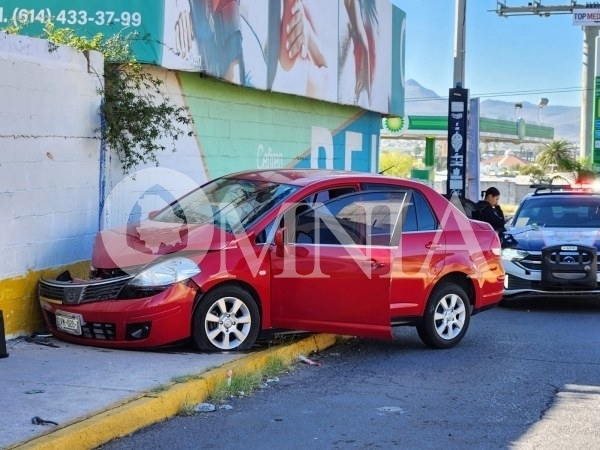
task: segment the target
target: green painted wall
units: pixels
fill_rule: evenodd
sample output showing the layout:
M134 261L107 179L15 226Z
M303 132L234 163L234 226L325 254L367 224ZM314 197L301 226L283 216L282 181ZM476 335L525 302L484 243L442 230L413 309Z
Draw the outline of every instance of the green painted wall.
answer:
M181 72L179 77L185 99L195 122L195 128L200 149L208 177L212 178L236 171L251 169L301 166L300 162L310 159L311 145L320 145L315 139L314 127L328 129L336 146L336 136L353 126L366 136L374 133L378 136L381 120L380 116L357 108L313 100L302 97L260 91L202 77L197 74ZM337 152L332 163L337 169L343 162L344 156ZM363 147L370 145L371 139L365 138ZM369 153L378 150L376 146L367 149ZM352 169L367 170L371 167L356 167ZM368 119L365 126L365 114Z

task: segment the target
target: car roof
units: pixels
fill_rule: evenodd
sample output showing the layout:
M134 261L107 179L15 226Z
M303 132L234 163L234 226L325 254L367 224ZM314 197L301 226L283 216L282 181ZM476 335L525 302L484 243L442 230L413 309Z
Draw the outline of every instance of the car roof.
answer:
M300 186L306 186L328 180L333 180L359 182L390 183L388 184L408 187L427 186L423 183L385 175L365 172L321 169L264 169L262 170L252 170L234 173L228 175L225 177L251 179L261 181L267 181Z

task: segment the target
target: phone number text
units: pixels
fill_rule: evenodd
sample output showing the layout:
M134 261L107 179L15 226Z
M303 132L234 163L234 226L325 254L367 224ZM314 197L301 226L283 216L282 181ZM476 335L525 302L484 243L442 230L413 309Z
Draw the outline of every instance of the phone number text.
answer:
M92 24L98 26L119 25L127 27L140 27L142 24L142 13L135 11L124 11L120 12L112 11L63 10L57 11L51 11L50 8L36 9L15 8L13 11L5 11L4 7L0 7L0 26L4 23L12 22L15 25L32 23L36 22L43 23L50 21L56 23L64 25L83 25Z

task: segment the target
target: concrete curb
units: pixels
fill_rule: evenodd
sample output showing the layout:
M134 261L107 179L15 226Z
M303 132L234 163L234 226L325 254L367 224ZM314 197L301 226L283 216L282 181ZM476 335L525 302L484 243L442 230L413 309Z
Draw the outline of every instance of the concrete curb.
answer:
M267 365L272 358L279 358L287 365L298 359L298 355L305 355L328 348L336 343L340 336L324 334L310 336L291 344L284 344L249 355L202 373L201 377L181 383L173 383L163 392L148 392L140 396L115 404L105 410L60 427L51 432L8 448L8 449L49 450L62 450L66 448L93 449L114 439L125 436L145 427L177 415L185 405L193 405L205 401L218 383L227 377L226 373L230 369L237 373L250 373L259 371Z

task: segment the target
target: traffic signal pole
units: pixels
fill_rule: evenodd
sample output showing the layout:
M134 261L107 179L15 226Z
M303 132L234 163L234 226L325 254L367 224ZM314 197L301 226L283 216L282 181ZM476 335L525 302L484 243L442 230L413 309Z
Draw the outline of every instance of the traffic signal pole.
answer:
M596 26L583 26L582 71L582 86L580 140L580 157L588 157L592 155L594 120L594 95L596 40L600 28ZM527 6L511 7L506 5L506 0L497 0L497 7L495 11L500 17L531 15L542 17L548 17L553 14L572 14L575 8L600 8L600 2L580 4L578 5L576 0L572 0L568 5L543 6L540 1L527 2Z

